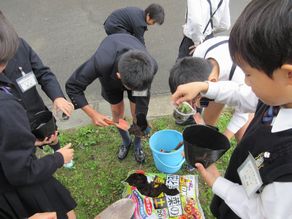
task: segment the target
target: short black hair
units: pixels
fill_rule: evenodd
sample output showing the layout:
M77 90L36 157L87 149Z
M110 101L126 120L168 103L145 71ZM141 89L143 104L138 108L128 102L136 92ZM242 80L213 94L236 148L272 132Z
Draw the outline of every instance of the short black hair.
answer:
M6 64L15 54L17 50L19 43L19 39L17 34L13 27L6 18L0 10L0 64Z
M201 58L197 57L183 57L185 58L178 59L170 71L169 81L169 85L171 93L174 93L179 85L197 81L207 81L210 74L212 70L212 66L210 62L206 59Z
M145 52L138 50L130 50L122 54L118 62L118 71L120 74L122 83L128 88L132 90L140 91L145 90L151 87L151 85L154 75L154 68L153 61L149 55Z
M242 61L248 64L252 67L262 71L270 77L272 77L273 72L284 64L292 64L292 0L252 0L246 7L238 18L231 31L229 41L229 47L231 56L234 62L240 65Z
M164 22L165 15L163 7L161 5L153 3L154 4L150 4L145 10L145 18L149 13L149 17L154 20L156 20L154 21L160 25L162 25Z

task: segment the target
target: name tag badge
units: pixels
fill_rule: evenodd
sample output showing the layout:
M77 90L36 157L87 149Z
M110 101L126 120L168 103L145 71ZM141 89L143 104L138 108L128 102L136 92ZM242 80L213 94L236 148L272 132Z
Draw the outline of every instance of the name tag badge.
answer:
M141 91L132 91L132 96L139 97L146 97L148 94L148 89Z
M249 197L250 197L258 191L261 187L263 183L258 169L254 157L249 153L248 157L247 158L243 163L237 170L238 173L242 184L248 196Z
M28 73L23 75L23 76L17 79L16 80L17 83L23 93L35 86L37 85L37 81L35 76L33 72L32 71Z

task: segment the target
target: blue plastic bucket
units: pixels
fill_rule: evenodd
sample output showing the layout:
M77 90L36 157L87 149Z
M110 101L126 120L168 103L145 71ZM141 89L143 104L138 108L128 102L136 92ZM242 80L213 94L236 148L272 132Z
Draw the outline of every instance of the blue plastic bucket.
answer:
M156 168L161 172L166 173L174 173L180 170L181 166L185 162L185 158L181 155L184 150L184 146L181 146L178 150L172 151L179 143L183 141L183 138L181 133L175 130L162 130L155 133L150 137L149 142L153 157ZM161 150L166 151L170 151L172 152L164 153L166 152L161 152Z

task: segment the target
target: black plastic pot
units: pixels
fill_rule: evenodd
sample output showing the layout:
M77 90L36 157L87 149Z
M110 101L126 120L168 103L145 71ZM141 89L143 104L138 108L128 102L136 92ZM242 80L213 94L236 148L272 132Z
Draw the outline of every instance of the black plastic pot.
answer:
M185 156L186 160L190 165L194 167L195 163L202 163L206 169L207 167L219 159L230 147L230 143L226 136L212 128L207 126L201 125L193 125L185 128L183 132L184 148Z
M36 113L31 123L31 126L32 132L35 136L36 138L40 140L44 140L45 138L50 136L55 133L56 127L54 118L51 112L49 111L41 111L37 113Z

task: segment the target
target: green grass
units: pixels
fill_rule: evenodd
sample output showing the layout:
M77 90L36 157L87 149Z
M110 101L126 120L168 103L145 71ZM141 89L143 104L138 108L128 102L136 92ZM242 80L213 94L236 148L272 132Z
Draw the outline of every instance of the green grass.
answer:
M121 198L123 187L122 181L124 180L130 170L141 169L151 172L157 172L153 162L151 153L147 140L144 141L144 147L146 155L146 161L144 165L139 164L134 160L133 149L131 149L126 159L122 161L117 160L117 152L120 142L120 138L115 127L110 127L102 128L89 125L75 130L69 130L60 134L60 139L63 144L71 142L75 150L74 160L75 162L73 169L60 168L55 175L70 191L78 204L76 212L79 219L88 219L92 218L111 203ZM212 197L212 191L200 179L199 186L199 195L200 201L207 219L212 218L209 208L209 204ZM182 132L182 127L175 125L173 118L169 116L155 119L151 121L152 133L165 129L175 129ZM217 162L218 169L224 172L232 150L230 150ZM230 114L224 113L218 124L219 129L223 130L230 118ZM180 170L177 174L190 174L184 170Z

